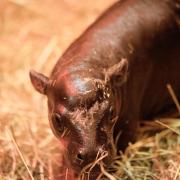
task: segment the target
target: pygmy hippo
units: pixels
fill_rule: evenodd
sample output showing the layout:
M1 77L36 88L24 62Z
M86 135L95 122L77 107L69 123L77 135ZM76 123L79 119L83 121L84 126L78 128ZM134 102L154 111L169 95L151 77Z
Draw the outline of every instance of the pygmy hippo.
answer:
M31 81L35 89L42 94L46 95L48 99L49 119L51 127L55 135L63 142L65 149L65 158L69 167L79 174L83 168L95 160L99 154L106 153L103 163L109 165L115 155L117 150L123 149L127 146L129 142L134 142L136 139L139 122L144 119L151 119L173 110L175 107L166 89L167 82L171 84L179 100L180 98L180 33L179 29L180 5L178 0L122 0L117 2L105 12L74 42L69 47L58 61L49 77L34 71L30 71L30 75ZM92 170L90 177L92 179L98 175L100 168L95 166Z

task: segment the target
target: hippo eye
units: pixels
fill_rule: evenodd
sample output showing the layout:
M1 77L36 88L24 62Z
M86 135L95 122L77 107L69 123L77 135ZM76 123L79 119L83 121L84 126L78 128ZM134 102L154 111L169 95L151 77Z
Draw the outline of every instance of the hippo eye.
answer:
M109 110L109 115L112 119L114 115L114 110L112 106L111 106Z
M57 134L57 135L62 134L64 130L64 126L63 122L62 117L60 114L56 113L53 115L53 117L52 122L53 120L53 126Z

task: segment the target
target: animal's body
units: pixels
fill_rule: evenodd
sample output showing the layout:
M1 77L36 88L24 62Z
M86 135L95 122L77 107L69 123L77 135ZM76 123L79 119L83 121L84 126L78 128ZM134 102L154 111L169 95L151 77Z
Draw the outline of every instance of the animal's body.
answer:
M147 119L152 119L171 110L175 107L166 89L167 82L171 84L178 98L180 98L180 53L179 8L178 0L121 0L114 5L109 9L78 38L64 53L55 66L49 78L41 74L34 71L30 73L31 80L35 88L41 93L47 95L48 99L49 117L50 123L54 132L64 143L69 164L78 174L85 166L96 158L98 152L106 151L109 155L103 160L106 164L110 163L115 153L116 149L125 148L130 141L134 141L137 135L137 129L140 120ZM116 148L114 146L114 139L119 133L121 132ZM64 131L64 137L60 137Z

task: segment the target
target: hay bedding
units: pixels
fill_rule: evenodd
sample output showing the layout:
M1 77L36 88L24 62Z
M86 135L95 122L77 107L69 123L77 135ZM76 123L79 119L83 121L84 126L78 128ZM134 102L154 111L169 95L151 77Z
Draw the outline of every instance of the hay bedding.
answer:
M50 179L54 179L58 177L60 168L62 164L61 151L62 147L52 134L48 124L47 117L46 99L35 93L29 81L28 74L30 67L42 72L49 74L53 66L62 52L70 43L76 37L95 19L100 12L111 4L114 0L109 1L103 0L103 2L93 0L83 1L67 0L63 1L37 0L1 0L0 3L0 104L0 180L31 179L39 180ZM130 179L137 180L146 179L180 180L180 121L176 119L167 119L162 122L145 122L141 131L141 139L136 143L129 146L124 154L122 154L116 158L111 168L108 170L101 166L103 176L109 179ZM153 135L155 131L159 133Z

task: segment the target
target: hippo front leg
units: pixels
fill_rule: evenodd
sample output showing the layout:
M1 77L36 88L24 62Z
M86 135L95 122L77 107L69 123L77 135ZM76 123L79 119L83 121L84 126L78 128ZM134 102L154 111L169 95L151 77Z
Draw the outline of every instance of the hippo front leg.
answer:
M123 119L120 119L116 126L115 125L114 132L114 138L116 142L117 146L117 150L120 150L124 151L128 145L130 143L134 143L136 141L138 136L139 120L138 116L133 115L133 113L129 113L128 115L123 117Z

